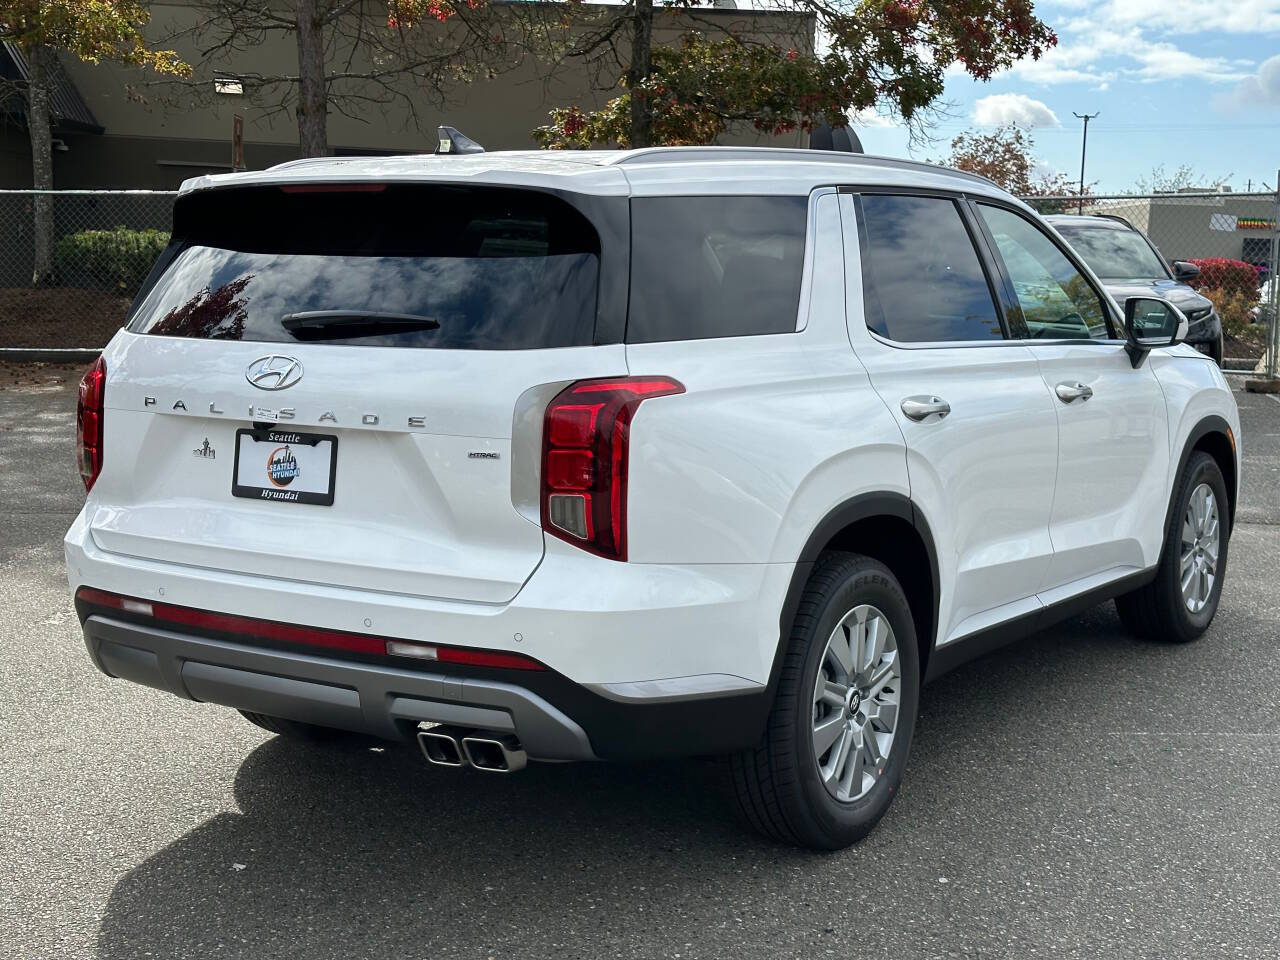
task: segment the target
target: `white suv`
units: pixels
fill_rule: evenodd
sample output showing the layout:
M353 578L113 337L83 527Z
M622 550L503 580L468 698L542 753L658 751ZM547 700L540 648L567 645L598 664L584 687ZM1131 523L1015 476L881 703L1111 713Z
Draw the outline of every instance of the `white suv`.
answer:
M81 384L80 459L89 499L65 539L69 575L90 656L106 674L232 708L276 734L316 739L341 730L419 741L432 763L492 772L518 770L528 760L587 760L668 754L729 755L735 797L752 824L781 840L828 849L851 843L873 827L900 786L923 681L990 647L1114 596L1125 625L1156 640L1189 641L1205 631L1219 603L1240 473L1238 411L1218 367L1177 340L1186 320L1165 301L1133 298L1121 310L1057 235L1027 208L984 179L915 163L809 151L683 148L617 152L301 161L261 172L189 180L176 203L173 237L130 316Z

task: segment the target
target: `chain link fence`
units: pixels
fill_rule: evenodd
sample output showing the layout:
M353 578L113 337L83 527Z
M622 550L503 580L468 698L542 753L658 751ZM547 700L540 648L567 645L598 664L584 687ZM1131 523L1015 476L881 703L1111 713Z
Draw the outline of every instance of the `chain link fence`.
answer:
M175 193L146 191L57 191L0 190L0 314L0 348L43 349L95 349L104 346L125 320L131 302L169 238ZM47 216L49 241L42 257L37 256L37 215ZM42 282L34 283L38 259L49 263Z
M1269 320L1276 315L1280 268L1280 193L1179 192L1138 195L1023 197L1025 201L1053 221L1060 217L1098 217L1124 222L1144 234L1168 262L1187 261L1200 266L1201 274L1185 282L1211 300L1223 324L1223 367L1229 370L1276 374L1276 325ZM1129 281L1160 276L1158 263L1142 266L1144 248L1128 231L1104 233L1065 219L1054 224L1118 298L1139 293ZM1156 295L1166 295L1168 290L1153 289Z
M102 347L123 323L131 301L168 239L175 193L155 191L58 191L0 190L0 292L0 348L39 349L94 349ZM1023 199L1045 215L1081 215L1120 219L1142 232L1168 261L1192 261L1201 266L1201 276L1188 282L1212 299L1224 326L1224 367L1275 374L1277 298L1280 294L1280 194L1276 193L1187 193L1136 195L1029 197ZM1139 279L1152 273L1140 265L1141 246L1122 243L1085 248L1078 251L1103 279ZM46 206L49 225L49 272L35 285L37 210Z

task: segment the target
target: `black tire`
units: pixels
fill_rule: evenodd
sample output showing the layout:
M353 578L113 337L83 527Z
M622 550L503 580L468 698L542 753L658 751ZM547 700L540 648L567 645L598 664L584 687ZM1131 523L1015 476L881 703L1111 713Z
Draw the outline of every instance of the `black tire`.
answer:
M821 555L806 585L786 647L775 699L762 744L731 758L729 765L733 795L742 814L755 829L781 842L825 850L840 849L866 836L882 817L898 791L908 755L918 709L920 679L918 643L909 604L895 576L883 563L861 555L834 552ZM813 740L814 690L830 636L848 612L865 603L877 607L892 628L899 654L899 709L894 737L874 785L866 794L854 800L837 800L822 782Z
M333 741L347 736L346 732L336 729L283 718L274 717L249 711L240 710L239 712L246 720L263 729L288 739L316 743Z
M1190 457L1176 486L1173 505L1155 578L1152 582L1114 601L1123 625L1132 633L1149 640L1180 643L1190 642L1203 634L1216 613L1227 568L1230 528L1229 503L1224 478L1216 461L1204 451L1197 451ZM1180 578L1182 528L1191 495L1203 483L1208 484L1216 500L1219 518L1219 549L1214 582L1207 601L1200 611L1192 612L1184 601Z

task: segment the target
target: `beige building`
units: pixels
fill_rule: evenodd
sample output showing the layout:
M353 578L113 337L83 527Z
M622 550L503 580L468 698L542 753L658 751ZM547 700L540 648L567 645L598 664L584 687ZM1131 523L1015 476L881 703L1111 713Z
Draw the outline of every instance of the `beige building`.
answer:
M64 56L65 81L55 95L55 186L60 189L89 188L175 189L187 177L231 170L233 114L244 117L244 157L247 168L260 168L299 157L297 125L292 110L269 110L237 92L236 76L297 73L296 43L292 34L269 35L261 45L233 54L220 65L224 81L215 88L213 79L177 105L143 104L130 91L152 101L162 91L146 86L143 74L108 64L93 66ZM328 128L329 147L336 156L422 152L434 149L437 124L452 124L490 149L533 148L532 129L546 122L550 107L577 104L591 108L605 99L581 67L562 67L549 77L546 65L530 61L498 78L462 86L450 92L448 105L441 107L426 94L409 91L418 121L405 106L367 107L355 118L330 109ZM21 101L8 103L8 120L0 131L0 188L23 188L31 185L30 149L23 122ZM717 6L695 12L704 23L731 25L736 30L777 36L781 29L793 29L794 17ZM151 36L161 38L207 14L193 0L161 0L152 6ZM769 139L749 128L724 138L724 143L799 145L800 135ZM681 33L680 22L660 13L656 27L656 40L669 43ZM0 71L11 76L24 70L16 49L5 48ZM183 38L172 44L187 60L196 60L197 42Z
M1116 215L1124 218L1150 238L1167 260L1195 259L1221 257L1240 260L1257 265L1269 264L1272 256L1271 245L1276 235L1276 203L1273 195L1241 195L1225 192L1207 196L1187 196L1176 193L1151 197L1102 202L1085 206L1084 212Z

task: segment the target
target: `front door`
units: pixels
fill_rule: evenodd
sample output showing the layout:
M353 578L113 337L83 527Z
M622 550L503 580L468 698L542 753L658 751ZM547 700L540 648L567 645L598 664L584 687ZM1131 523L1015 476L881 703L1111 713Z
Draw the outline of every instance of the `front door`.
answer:
M1163 393L1148 363L1134 369L1105 301L1058 243L1023 213L1007 207L978 203L975 208L999 257L1017 316L1011 325L1035 357L1058 420L1057 474L1050 527L1054 551L1044 593L1046 602L1063 598L1152 565L1158 558L1167 502L1164 491L1170 465L1167 414Z

